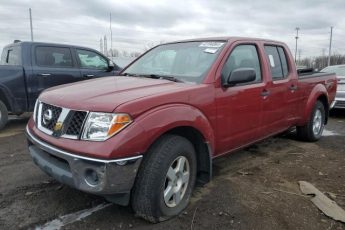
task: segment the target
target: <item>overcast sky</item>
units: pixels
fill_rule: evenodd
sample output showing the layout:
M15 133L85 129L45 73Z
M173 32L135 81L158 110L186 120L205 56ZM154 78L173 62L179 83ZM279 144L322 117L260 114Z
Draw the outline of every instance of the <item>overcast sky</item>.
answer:
M113 47L120 50L135 51L143 51L149 42L170 41L188 38L216 36L245 36L275 39L286 42L294 54L295 38L295 27L300 27L299 47L302 57L321 55L323 51L327 54L329 42L330 26L334 26L333 51L337 53L345 54L345 5L344 0L273 0L269 1L231 0L178 0L168 1L138 0L132 1L98 0L0 0L0 49L15 39L30 40L29 13L28 8L32 7L34 40L39 41L74 44L99 49L100 38L105 35L108 37L108 49L110 45L109 13L112 12Z

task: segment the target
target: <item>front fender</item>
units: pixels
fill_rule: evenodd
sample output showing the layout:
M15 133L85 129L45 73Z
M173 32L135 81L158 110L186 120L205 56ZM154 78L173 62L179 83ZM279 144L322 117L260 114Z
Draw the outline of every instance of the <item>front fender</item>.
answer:
M325 86L321 84L317 84L312 90L307 100L303 115L302 119L302 123L299 125L302 125L306 123L309 119L312 111L318 98L321 96L325 96L327 100L327 104L328 102L328 94L327 90Z
M205 140L210 146L214 153L214 134L213 129L209 121L205 115L198 109L192 106L184 104L170 104L168 105L160 106L153 109L143 114L136 119L136 123L140 125L144 131L143 137L146 138L144 149L146 150L152 145L155 140L163 134L174 128L178 127L187 126L192 127L199 131L203 136Z

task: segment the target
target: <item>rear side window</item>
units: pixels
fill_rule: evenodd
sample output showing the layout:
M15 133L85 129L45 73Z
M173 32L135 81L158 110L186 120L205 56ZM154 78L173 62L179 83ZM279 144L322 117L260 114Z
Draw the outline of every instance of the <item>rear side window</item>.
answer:
M272 76L272 80L280 80L286 78L288 74L288 68L286 56L283 48L282 47L272 46L265 46L265 50L270 66Z
M239 68L252 68L255 70L256 74L256 80L252 82L254 83L261 82L261 74L260 63L256 47L255 45L240 45L236 47L235 47L228 58L222 70L222 76L223 80L228 76L229 76L231 72Z
M73 67L71 52L69 48L53 47L47 47L39 46L41 47L36 47L35 56L36 54L36 63L38 66L57 67Z
M21 65L21 50L20 46L15 46L11 47L5 48L4 49L1 56L1 60L0 64L3 65Z

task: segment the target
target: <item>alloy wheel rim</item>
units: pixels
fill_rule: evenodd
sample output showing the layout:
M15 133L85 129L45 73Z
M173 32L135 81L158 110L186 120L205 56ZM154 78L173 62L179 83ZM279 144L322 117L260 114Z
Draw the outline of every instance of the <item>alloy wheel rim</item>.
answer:
M313 131L314 135L319 135L320 132L322 128L323 123L322 114L320 110L318 110L320 109L316 110L314 115L313 122Z
M175 207L181 202L184 197L189 183L190 177L190 166L189 162L187 158L183 156L179 156L174 160L170 166L166 175L164 190L163 197L166 205L171 208Z

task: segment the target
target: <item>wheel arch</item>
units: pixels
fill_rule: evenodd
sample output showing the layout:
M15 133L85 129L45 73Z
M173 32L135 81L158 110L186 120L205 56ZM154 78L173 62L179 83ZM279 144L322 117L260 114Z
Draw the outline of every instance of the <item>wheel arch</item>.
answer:
M327 90L325 86L321 84L317 84L310 93L310 95L306 103L306 104L302 121L299 125L301 126L305 124L308 120L310 117L311 112L312 112L315 105L316 101L320 100L322 104L323 103L325 110L325 124L327 124L329 113L329 105L328 94Z
M8 111L11 111L11 105L9 101L7 96L1 87L0 88L0 101L2 101L5 105Z
M323 105L325 109L325 124L327 124L329 116L329 105L327 96L324 94L322 94L318 96L316 100L316 101L320 101Z
M210 145L200 131L193 127L189 126L178 126L167 131L161 135L170 134L181 136L185 138L191 142L194 147L196 152L197 164L197 184L202 185L206 184L211 180L212 176L212 149Z
M198 184L204 184L210 181L212 174L212 160L214 149L214 133L210 122L205 114L197 108L186 104L167 104L169 105L160 106L153 109L142 115L135 120L146 134L142 141L144 142L141 152L145 153L163 136L166 134L175 134L184 137L192 143L197 153L197 157L198 175L197 180Z

